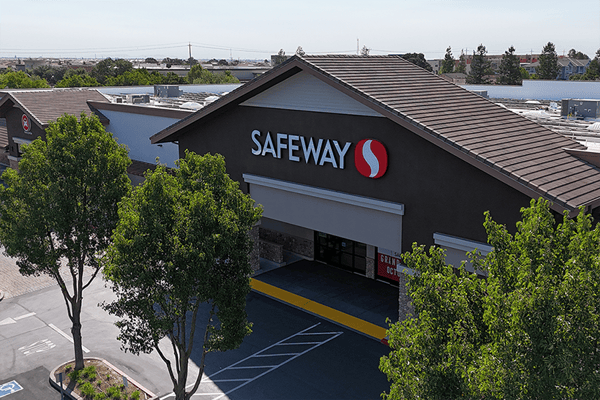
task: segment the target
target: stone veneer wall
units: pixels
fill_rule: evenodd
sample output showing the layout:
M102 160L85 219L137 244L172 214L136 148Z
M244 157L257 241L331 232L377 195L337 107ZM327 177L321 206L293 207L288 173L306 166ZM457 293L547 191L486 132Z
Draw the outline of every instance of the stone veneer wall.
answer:
M414 315L414 308L411 302L410 296L408 294L408 286L407 288L408 276L404 273L400 273L399 276L399 322L407 319L408 315Z
M314 241L302 238L292 235L260 227L259 236L261 240L281 245L284 250L293 252L309 259L314 259Z
M266 241L261 239L259 240L260 250L260 257L280 264L284 263L283 251L283 247L282 245Z

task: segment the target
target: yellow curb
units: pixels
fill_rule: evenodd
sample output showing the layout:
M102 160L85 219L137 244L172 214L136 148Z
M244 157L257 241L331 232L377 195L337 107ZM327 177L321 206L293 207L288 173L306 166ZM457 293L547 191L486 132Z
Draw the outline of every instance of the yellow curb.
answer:
M337 323L370 336L379 340L385 338L386 334L386 329L371 323L342 312L287 291L255 279L251 279L251 285L252 289L282 301L320 316Z

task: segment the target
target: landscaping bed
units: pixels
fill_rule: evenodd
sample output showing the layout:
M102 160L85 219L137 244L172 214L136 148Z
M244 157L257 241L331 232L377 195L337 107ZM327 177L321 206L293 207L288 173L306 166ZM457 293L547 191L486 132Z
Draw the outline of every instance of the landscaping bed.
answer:
M133 381L127 379L127 385L125 385L122 373L103 360L99 359L84 359L84 369L77 371L74 370L74 361L69 362L57 368L54 372L54 379L60 391L59 373L62 373L63 386L65 393L74 394L81 399L90 400L146 400L151 398L154 394L148 392Z

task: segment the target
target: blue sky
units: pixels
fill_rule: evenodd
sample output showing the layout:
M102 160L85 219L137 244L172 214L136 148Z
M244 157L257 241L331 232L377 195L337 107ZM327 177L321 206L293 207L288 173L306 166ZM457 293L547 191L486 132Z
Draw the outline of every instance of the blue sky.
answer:
M490 54L501 54L512 44L519 53L539 53L547 42L554 42L559 56L573 48L592 56L600 46L600 0L585 0L572 3L552 0L501 0L385 0L353 1L311 0L295 1L277 0L231 1L179 0L0 0L0 57L120 57L188 58L188 43L192 43L192 55L196 58L264 59L282 49L288 54L293 54L299 45L309 54L335 53L356 54L357 40L361 49L364 44L375 54L422 52L428 59L442 58L447 47L451 46L456 58L464 48L470 53L482 42Z

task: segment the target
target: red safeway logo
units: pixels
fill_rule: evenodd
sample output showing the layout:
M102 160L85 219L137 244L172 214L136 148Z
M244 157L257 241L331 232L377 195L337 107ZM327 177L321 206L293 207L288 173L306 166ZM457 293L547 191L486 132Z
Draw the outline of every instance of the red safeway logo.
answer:
M355 149L355 164L356 168L360 174L366 177L376 179L384 175L387 169L388 161L387 151L382 143L373 139L362 139L357 145Z
M23 128L27 133L30 129L30 123L28 117L24 114L23 113L22 120L22 124Z

